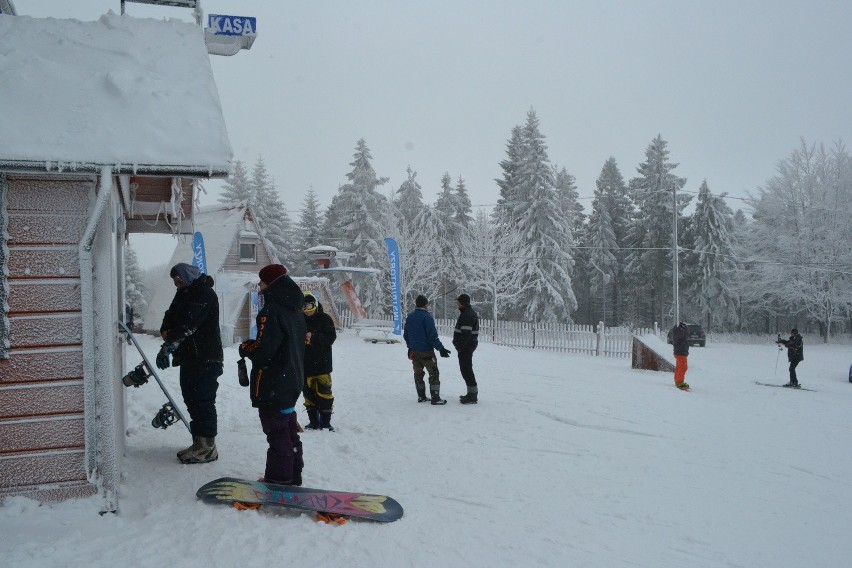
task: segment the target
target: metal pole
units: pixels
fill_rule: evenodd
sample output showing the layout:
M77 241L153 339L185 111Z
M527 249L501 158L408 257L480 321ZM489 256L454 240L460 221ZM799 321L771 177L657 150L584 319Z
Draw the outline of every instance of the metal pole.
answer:
M677 226L678 216L676 194L676 184L673 180L672 184L673 202L673 230L672 245L673 267L673 305L674 323L675 325L680 321L679 310L679 283L678 240L678 230Z

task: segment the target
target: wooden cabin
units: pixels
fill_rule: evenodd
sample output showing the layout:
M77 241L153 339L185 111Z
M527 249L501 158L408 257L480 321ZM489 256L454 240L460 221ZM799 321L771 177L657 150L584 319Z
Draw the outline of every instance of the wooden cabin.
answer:
M195 198L199 179L227 177L232 155L201 27L173 20L137 19L110 13L93 22L0 15L0 142L0 497L20 494L46 501L100 493L103 511L116 511L125 433L125 390L119 379L127 372L126 345L116 323L125 316L123 251L128 232L192 233Z
M270 263L287 263L270 252L262 231L257 225L251 208L244 202L197 208L194 227L203 237L207 269L207 273L213 277L220 306L220 327L224 346L232 345L253 336L253 328L257 309L253 299L257 299L259 270ZM164 314L174 296L175 291L167 271L161 275L166 285L157 287L149 301L144 316L144 329L157 335ZM341 324L329 291L328 279L323 277L300 277L290 274L303 290L313 290L339 329ZM193 264L192 238L182 238L176 247L168 264L169 268L180 262Z

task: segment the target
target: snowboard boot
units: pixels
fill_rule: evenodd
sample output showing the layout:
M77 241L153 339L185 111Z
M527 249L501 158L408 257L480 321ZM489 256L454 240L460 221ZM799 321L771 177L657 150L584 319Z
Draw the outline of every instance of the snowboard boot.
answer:
M431 405L444 405L448 402L445 400L440 398L439 389L438 385L430 387L431 397Z
M191 449L180 458L180 461L185 464L189 464L206 463L214 461L218 459L218 452L215 443L215 437L199 437L199 444L195 449Z
M478 392L478 387L474 386L472 387L468 387L468 394L460 396L460 404L477 404Z
M200 436L193 435L192 437L193 441L192 445L180 451L176 454L179 461L184 462L184 456L199 449L200 445Z
M425 386L421 388L419 386L417 389L418 400L417 401L418 403L425 402L430 400L430 398L426 396L425 387Z
M319 411L320 417L320 429L326 429L330 431L334 431L334 429L330 423L332 413L331 409L326 411Z
M320 429L320 411L316 408L312 407L307 409L307 413L309 418L309 423L303 428L311 430L316 430Z

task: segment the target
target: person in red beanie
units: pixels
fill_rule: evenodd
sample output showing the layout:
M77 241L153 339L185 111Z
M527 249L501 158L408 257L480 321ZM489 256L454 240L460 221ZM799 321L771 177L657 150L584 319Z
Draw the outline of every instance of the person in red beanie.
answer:
M301 289L287 274L287 268L280 264L269 264L259 271L260 289L265 302L256 319L257 338L244 342L239 346L239 356L251 359L250 392L252 406L258 409L260 421L269 444L263 480L270 483L301 485L304 462L295 406L304 386L304 355L306 328L302 309L304 301Z

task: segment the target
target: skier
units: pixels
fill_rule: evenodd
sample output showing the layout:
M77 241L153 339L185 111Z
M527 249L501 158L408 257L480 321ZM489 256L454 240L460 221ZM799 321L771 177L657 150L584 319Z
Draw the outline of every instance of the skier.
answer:
M777 344L786 346L789 364L789 382L783 386L790 388L800 388L796 372L796 368L803 359L803 340L797 329L793 328L790 332L790 337L786 340L778 338Z
M250 394L253 407L257 408L261 424L269 445L263 481L279 484L301 485L304 462L295 406L303 387L304 357L306 330L304 317L301 313L304 302L302 290L287 274L287 268L280 264L270 264L260 270L260 289L265 303L256 318L257 330L256 339L243 342L239 347L239 356L251 359Z
M306 429L323 429L334 430L330 423L334 399L332 392L332 345L336 339L336 331L332 318L324 312L322 305L310 291L304 293L304 303L303 312L306 326L304 367L305 383L303 391L304 403L309 419Z
M215 442L217 431L217 415L215 403L219 377L223 372L223 351L218 318L219 310L218 298L213 288L214 282L212 277L202 274L198 268L185 263L178 263L170 270L170 276L178 290L164 316L160 329L161 337L165 341L156 359L157 368L164 369L169 367L169 355L171 355L171 365L180 367L180 384L183 398L191 419L190 425L193 441L192 445L176 454L181 463L190 464L212 462L219 458Z
M467 387L467 394L460 396L460 404L477 404L478 398L478 388L472 364L473 353L478 345L479 323L477 312L470 306L471 300L469 294L461 294L456 300L460 313L455 328L452 342L457 351L460 371Z
M685 323L681 321L676 326L672 328L671 332L673 351L676 363L674 378L675 386L682 390L688 390L689 386L685 381L686 372L688 368L687 361L689 350L689 345L688 340L689 332Z
M418 402L423 402L431 400L431 405L446 405L446 400L440 398L440 388L439 371L434 353L435 349L439 350L440 355L445 358L449 357L451 352L445 348L438 337L437 331L433 317L428 311L428 299L422 295L418 295L415 300L416 309L409 313L405 322L403 336L408 348L408 356L413 365L415 384L418 396ZM431 399L426 397L424 377L428 370Z

